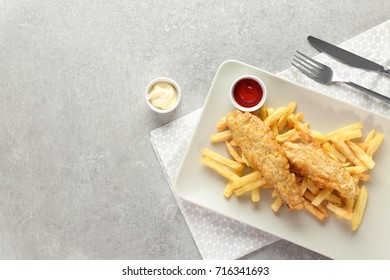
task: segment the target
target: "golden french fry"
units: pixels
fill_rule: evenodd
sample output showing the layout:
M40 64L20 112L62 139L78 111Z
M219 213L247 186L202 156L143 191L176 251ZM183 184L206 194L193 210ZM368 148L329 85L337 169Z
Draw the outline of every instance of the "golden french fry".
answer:
M348 131L360 129L363 127L362 123L358 122L359 123L356 123L342 127L342 128L332 131L326 134L326 138L328 139L337 138L341 136L346 132Z
M290 112L288 107L280 107L275 110L270 114L267 117L264 121L264 123L266 126L270 126L274 123L283 115Z
M302 122L304 118L304 114L302 112L298 112L296 115L296 119L301 122Z
M372 169L375 165L375 163L370 156L367 155L359 146L354 143L350 141L346 141L347 146L349 147L356 156L363 164L363 165L369 169Z
M275 136L279 135L278 126L277 128L277 123L272 123L270 127L272 132L273 132Z
M368 147L369 147L368 143L360 142L356 142L354 141L353 143L360 147L364 152L367 152Z
M315 183L311 180L305 177L303 182L307 188L313 195L317 195L320 191L320 190Z
M243 164L245 162L242 159L242 158L233 147L227 140L226 142L226 148L228 152L232 157L234 160L238 162Z
M347 145L344 141L333 139L333 143L338 150L353 164L356 166L360 165L364 165L363 164L355 155Z
M252 202L259 202L260 200L260 188L255 188L257 189L252 190L251 194L251 198Z
M230 198L234 192L234 190L232 188L232 180L229 180L224 190L224 195L226 198Z
M331 189L322 189L315 197L312 201L311 203L315 206L317 206L321 204L322 202L323 201L331 194L333 190Z
M322 145L322 146L325 150L334 155L338 160L338 161L343 163L346 162L347 158L335 148L336 147L328 142L327 142Z
M351 174L356 174L364 172L367 170L367 167L363 166L364 165L360 165L358 166L351 166L345 167L347 171Z
M375 137L376 131L375 129L372 129L367 135L364 141L364 143L368 144L371 140Z
M365 186L362 186L360 193L356 201L351 222L352 226L352 230L354 231L360 226L364 212L366 206L368 194L367 189Z
M364 173L359 173L361 174L357 174L359 178L359 180L364 181L369 181L371 177L370 174Z
M326 196L326 200L329 202L330 202L336 206L341 206L342 204L342 200L340 196L336 195L333 193L331 193L327 198Z
M326 217L326 215L320 211L320 210L305 199L304 200L304 207L318 219L321 221L323 221Z
M356 130L346 131L341 134L339 134L336 136L335 137L339 140L347 141L348 140L359 138L363 135L362 129L354 129Z
M233 140L232 139L229 143L230 145L234 147L238 147L238 144Z
M352 213L331 203L327 203L326 208L333 212L339 217L349 220L351 220L353 215Z
M219 122L218 122L216 127L218 131L223 131L227 129L228 127L227 123L227 119L225 115L224 118L223 116Z
M234 193L236 196L240 196L255 189L260 187L266 183L265 179L261 178L262 179L258 179L253 182L247 184L241 187L234 189Z
M248 184L257 180L262 176L260 172L261 171L256 170L244 176L233 180L232 188L235 190L236 189Z
M230 141L232 138L232 134L230 130L224 130L226 131L219 132L211 135L210 137L210 141L211 143L215 143L225 141Z
M259 112L259 116L262 121L264 121L267 117L268 115L266 105L262 105L264 106L260 107Z
M284 131L287 124L287 119L289 115L287 112L286 114L282 115L277 122L277 126L279 133L283 132Z
M234 173L230 168L225 165L218 162L208 157L202 157L201 160L202 163L206 166L210 168L222 176L229 180L233 177Z
M243 164L236 161L234 161L223 156L211 150L207 149L203 149L202 151L202 155L206 157L208 157L233 169L239 171L243 170L245 166Z
M242 160L245 164L246 166L251 167L252 167L251 164L247 159L244 154L243 152L241 155Z
M303 195L313 206L313 201L315 198L315 197L310 191L306 191ZM316 206L315 207L319 210L327 217L329 216L328 212L324 206L320 204Z
M278 196L271 205L270 208L271 206L271 208L275 213L278 212L278 211L283 204L283 200Z
M286 132L282 134L280 134L276 136L276 140L280 143L282 143L288 140L288 138L296 132L296 129L292 128L294 129L289 130Z
M384 137L384 135L380 133L376 133L375 137L369 142L369 145L367 149L367 155L372 157L373 155L380 145Z

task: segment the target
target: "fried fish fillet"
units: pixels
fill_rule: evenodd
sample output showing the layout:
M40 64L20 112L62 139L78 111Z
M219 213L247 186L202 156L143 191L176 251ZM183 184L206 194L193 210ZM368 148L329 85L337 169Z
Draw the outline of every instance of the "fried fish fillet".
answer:
M343 165L331 159L327 152L324 150L316 140L306 133L302 131L298 131L291 136L282 146L288 160L293 171L298 175L307 177L316 183L321 188L328 188L336 190L339 192L341 197L349 200L354 199L357 194L357 188L352 177Z
M241 149L246 158L253 166L261 171L265 180L269 185L273 186L280 196L290 209L297 210L304 208L302 197L296 185L294 176L289 169L289 164L280 146L277 142L273 133L259 118L249 113L242 113L237 110L227 115L227 122L232 134L233 138Z

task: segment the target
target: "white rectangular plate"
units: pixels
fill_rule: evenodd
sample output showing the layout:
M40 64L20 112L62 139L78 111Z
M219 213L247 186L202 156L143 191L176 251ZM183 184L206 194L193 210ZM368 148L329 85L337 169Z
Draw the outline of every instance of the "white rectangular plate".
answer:
M334 259L390 259L390 254L390 224L388 220L390 212L390 119L361 108L351 105L295 83L291 82L259 69L237 61L226 61L219 68L214 79L199 122L179 170L174 188L179 197L188 201L277 236ZM233 81L241 75L256 75L265 82L268 92L267 105L272 107L285 106L292 101L298 101L297 111L304 112L305 120L309 122L312 128L326 133L342 126L356 122L363 122L365 134L373 128L384 134L385 138L374 156L376 166L371 172L371 179L366 185L368 189L368 201L362 224L356 232L351 231L350 221L336 218L333 214L323 224L306 211L291 211L284 207L276 215L270 208L271 200L269 191L262 189L260 202L256 207L248 197L225 199L222 193L226 184L225 179L202 165L200 161L202 148L208 148L227 155L224 144L210 144L209 139L210 135L216 132L215 126L220 118L234 109L229 100L229 89Z

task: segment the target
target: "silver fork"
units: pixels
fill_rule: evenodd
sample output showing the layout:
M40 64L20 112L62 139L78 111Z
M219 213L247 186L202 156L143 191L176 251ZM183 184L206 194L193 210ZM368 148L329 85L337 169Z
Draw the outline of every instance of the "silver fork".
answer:
M337 76L331 68L305 55L298 51L297 52L299 55L294 56L292 65L298 69L310 78L319 83L324 84L329 84L334 83L341 82L353 87L366 93L371 96L381 100L385 102L390 102L390 97L385 96L381 94L366 88L350 81L346 81Z

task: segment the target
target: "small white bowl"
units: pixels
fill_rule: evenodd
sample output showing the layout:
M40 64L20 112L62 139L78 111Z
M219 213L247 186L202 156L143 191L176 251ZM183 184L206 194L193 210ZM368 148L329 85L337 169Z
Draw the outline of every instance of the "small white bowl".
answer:
M267 97L267 89L263 81L258 78L258 77L250 75L246 75L240 77L234 81L230 89L230 99L233 105L238 109L242 111L248 112L252 112L257 110L264 104ZM245 107L238 104L234 97L234 91L235 87L239 81L243 80L244 79L250 79L258 83L260 86L262 90L262 97L260 101L255 106L249 107Z
M181 98L181 91L179 85L173 80L169 78L165 77L160 77L151 81L146 88L145 95L146 102L150 108L154 111L158 113L167 113L171 112L176 109L180 102ZM161 109L156 107L150 102L148 98L148 94L150 93L152 88L155 84L161 82L165 82L171 84L175 89L177 93L177 100L175 104L171 107L167 109Z

